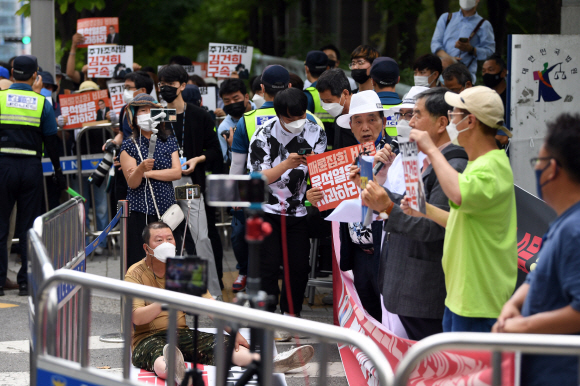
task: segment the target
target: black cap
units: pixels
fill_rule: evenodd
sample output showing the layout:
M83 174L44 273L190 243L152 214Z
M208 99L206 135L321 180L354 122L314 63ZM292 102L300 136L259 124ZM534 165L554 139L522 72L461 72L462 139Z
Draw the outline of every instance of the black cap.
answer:
M326 69L329 60L327 55L322 51L309 51L306 57L305 64L309 69L321 71Z
M263 85L271 87L275 89L280 89L287 88L289 83L289 73L287 69L280 65L269 65L263 70L261 80Z
M42 77L42 83L57 86L52 75L49 72L45 71L38 71L38 75Z
M373 61L370 72L370 76L373 80L381 85L390 85L398 83L399 73L399 67L395 60L391 58L387 57L379 57Z
M30 55L22 55L15 58L13 62L13 73L14 79L19 80L25 80L30 79L34 72L38 71L38 66L37 57Z
M192 103L196 105L196 106L200 106L202 98L201 93L198 86L196 85L186 85L185 89L181 92L183 100L187 103Z

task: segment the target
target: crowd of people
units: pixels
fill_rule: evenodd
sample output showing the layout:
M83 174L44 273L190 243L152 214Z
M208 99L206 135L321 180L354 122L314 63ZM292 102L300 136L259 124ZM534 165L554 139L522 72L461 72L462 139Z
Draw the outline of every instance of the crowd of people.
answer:
M15 234L20 238L22 265L16 285L22 295L27 295L25 232L39 213L42 194L37 185L43 174L38 159L43 153L52 160L56 176L47 180L49 201L54 208L67 185L58 161L59 155L101 153L108 138L119 147L112 198L129 200L128 269L126 280L163 289L166 258L176 255L196 254L209 260L208 298L221 298L223 249L216 225L216 212L204 200L207 173L240 175L259 171L267 181L267 199L263 207L263 218L273 228L259 249L261 289L278 300L265 308L300 318L310 267L310 238L320 238L319 258L321 267L330 264L330 225L323 220L332 210L320 212L316 204L324 199L323 188L311 185L307 165L309 156L370 142L375 145L374 163L384 165L371 181L361 186L359 166L352 164L347 177L358 186L363 202L376 213L369 226L355 219L340 224L340 270L352 271L357 295L364 310L380 324L385 311L398 317L408 339L419 340L437 333L455 331L578 334L580 330L580 295L577 238L580 202L580 115L564 114L550 125L539 155L531 161L536 174L539 196L559 214L544 238L536 268L517 289L517 228L514 180L506 149L512 134L506 126L506 64L495 51L491 24L476 13L478 0L460 0L460 11L441 15L431 42L432 53L418 57L413 65L414 85L402 98L396 91L401 78L399 64L366 44L356 47L350 55L350 78L340 67L340 50L330 44L307 54L304 61L306 80L274 63L246 83L236 75L220 80L188 76L183 66L192 64L188 58L176 56L158 70L137 65L122 74L124 83L123 106L119 115L99 101L99 118L120 125L112 139L95 132L78 150L74 132L56 130L68 123L60 108L58 96L63 93L65 82L79 93L107 88L107 79L89 80L85 70L74 70L76 47L84 37L75 34L65 74L57 67L55 80L30 56L19 56L0 69L0 86L9 92L0 92L0 195L7 200L0 210L0 296L5 288L10 217L16 218ZM133 303L133 363L164 376L166 350L164 332L168 317L158 304ZM574 384L578 378L577 358L523 356L522 384ZM403 139L416 142L426 202L426 214L412 209L406 190L402 158L394 144ZM233 292L244 291L248 278L249 252L245 237L245 212L232 207L231 240L239 274L232 287ZM97 231L107 226L107 199L105 185L91 189L95 207ZM203 108L199 87L214 83L218 90L218 107L213 112ZM189 183L200 185L202 194L190 202L176 201L174 187ZM277 360L278 369L296 368L295 357L312 358L313 348L305 346ZM191 359L190 338L183 314L179 316L179 348ZM198 359L211 365L214 339L202 335ZM176 205L188 219L171 228L163 222L163 215ZM152 120L151 109L176 109L176 119L170 123ZM243 365L255 360L248 351L235 351L234 363ZM483 86L476 82L478 61L482 63ZM90 192L88 180L72 180L73 188L85 183L84 192ZM152 159L147 157L154 132L157 141ZM276 331L276 340L291 340L289 333ZM235 347L248 345L239 336ZM104 243L95 250L103 254Z

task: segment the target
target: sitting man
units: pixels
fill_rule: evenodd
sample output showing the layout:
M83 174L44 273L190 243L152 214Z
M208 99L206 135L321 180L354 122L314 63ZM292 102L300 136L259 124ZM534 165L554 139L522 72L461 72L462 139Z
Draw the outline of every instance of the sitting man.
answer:
M168 353L167 337L168 317L168 311L162 311L161 303L153 303L137 298L133 303L132 321L135 326L132 339L132 362L134 366L155 372L160 378L165 379L168 373L166 360ZM125 280L134 283L164 289L165 285L166 259L176 255L176 246L172 231L167 224L160 222L154 222L147 225L143 231L143 246L147 257L130 267L125 276ZM185 313L178 312L177 324L178 332L176 355L176 380L180 385L185 373L184 360L193 361L193 341L194 331L188 328L186 324ZM274 372L285 372L303 365L311 359L314 351L312 346L301 346L289 354L285 353L274 359ZM198 363L209 365L214 365L214 347L216 343L214 335L209 333L198 332L198 353L196 353ZM259 354L249 352L249 343L239 333L236 338L232 361L236 366L247 366L254 360L260 360ZM203 298L213 299L207 291Z

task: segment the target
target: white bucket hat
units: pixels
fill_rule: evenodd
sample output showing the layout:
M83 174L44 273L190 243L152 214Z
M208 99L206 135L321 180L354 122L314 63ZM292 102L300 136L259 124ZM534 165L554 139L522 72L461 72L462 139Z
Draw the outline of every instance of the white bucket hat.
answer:
M344 128L350 129L350 118L354 115L379 111L385 111L378 95L375 91L371 90L359 92L353 95L350 102L349 113L339 116L336 121L338 125Z
M400 109L413 109L416 102L417 95L429 89L428 87L418 86L413 86L409 91L404 97L402 103L396 106L391 107L388 111L391 113L396 113L400 111Z

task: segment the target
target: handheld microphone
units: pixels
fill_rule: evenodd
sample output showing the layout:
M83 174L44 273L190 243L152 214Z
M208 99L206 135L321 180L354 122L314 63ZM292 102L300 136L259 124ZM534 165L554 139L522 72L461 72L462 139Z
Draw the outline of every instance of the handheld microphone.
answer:
M391 147L391 151L397 155L399 154L399 137L403 137L408 138L410 134L411 128L406 120L402 120L398 122L396 127L398 136L393 138L390 144ZM375 175L379 173L381 169L385 166L383 162L379 161L373 168L373 174Z

